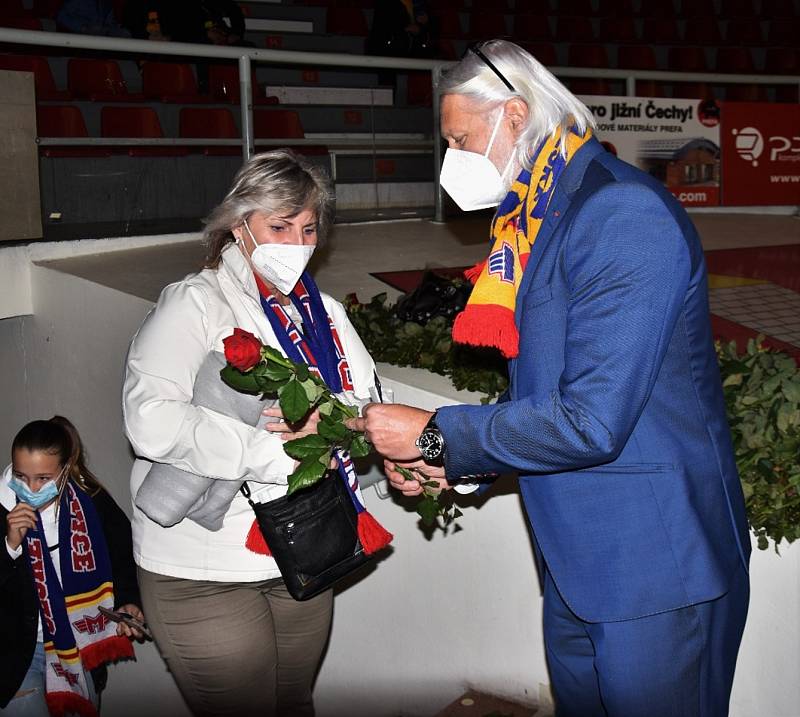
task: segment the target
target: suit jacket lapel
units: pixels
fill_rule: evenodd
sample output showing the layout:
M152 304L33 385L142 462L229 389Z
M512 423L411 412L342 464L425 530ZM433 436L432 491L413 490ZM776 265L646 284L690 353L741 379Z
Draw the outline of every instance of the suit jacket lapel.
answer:
M538 262L544 249L558 226L575 193L580 186L588 164L597 155L605 150L596 139L592 138L584 145L578 151L568 163L555 189L544 219L532 248L517 296L515 315L518 327L523 297L529 288L534 268Z

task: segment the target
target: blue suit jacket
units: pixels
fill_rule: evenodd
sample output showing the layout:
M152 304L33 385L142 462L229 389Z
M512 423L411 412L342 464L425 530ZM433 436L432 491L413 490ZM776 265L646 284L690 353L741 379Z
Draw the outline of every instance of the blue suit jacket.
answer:
M683 208L657 181L604 151L595 139L576 152L561 177L536 240L517 298L516 321L520 334L520 356L509 364L511 381L509 401L489 406L453 406L440 409L437 422L447 440L447 475L517 471L538 554L544 560L563 598L578 616L589 622L625 620L713 599L726 592L731 575L740 561L747 567L750 545L743 498L734 460L710 326L705 263L698 235Z

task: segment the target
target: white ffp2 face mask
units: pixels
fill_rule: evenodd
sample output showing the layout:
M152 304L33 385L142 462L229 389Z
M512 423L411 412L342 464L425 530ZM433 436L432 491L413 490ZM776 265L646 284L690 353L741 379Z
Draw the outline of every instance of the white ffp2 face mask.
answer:
M493 130L484 155L463 150L447 148L440 173L440 184L464 212L497 206L505 197L508 191L505 185L504 178L513 160L513 151L502 175L488 158L492 146L504 114L501 112Z
M279 244L271 243L261 244L257 243L246 221L244 225L254 244L255 248L250 257L253 266L263 279L275 286L282 294L287 295L292 291L306 267L315 249L315 245Z

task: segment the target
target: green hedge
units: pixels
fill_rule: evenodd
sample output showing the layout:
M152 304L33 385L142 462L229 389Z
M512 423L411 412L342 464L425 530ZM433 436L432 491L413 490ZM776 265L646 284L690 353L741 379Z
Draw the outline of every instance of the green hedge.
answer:
M751 339L744 354L739 355L734 343L716 346L734 447L751 528L756 536L759 549L766 549L772 538L776 550L783 539L790 543L800 537L800 372L794 359L786 354L765 349ZM364 305L352 294L345 303L350 319L375 360L402 366L418 367L449 377L456 388L484 394L486 403L504 391L508 384L505 362L496 351L454 345L451 340L451 322L441 317L432 319L424 326L396 318L393 304L388 304L386 294L379 294Z

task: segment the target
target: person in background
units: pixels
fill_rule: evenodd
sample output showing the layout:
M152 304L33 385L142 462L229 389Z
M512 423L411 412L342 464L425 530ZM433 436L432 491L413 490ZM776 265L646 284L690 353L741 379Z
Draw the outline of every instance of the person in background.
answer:
M137 457L131 477L134 549L145 608L158 647L193 715L282 715L300 717L313 715L312 686L330 632L333 598L331 589L301 603L290 597L275 561L254 532L254 513L243 494L235 488L213 523L193 519L191 512L156 523L157 509L148 509L145 499L151 466L164 463L216 483L248 484L254 502L264 503L284 496L295 463L283 450L284 440L317 432L318 411L301 425L284 423L279 407L267 409L262 422L255 426L192 402L208 361L225 352L223 341L239 327L298 362L309 362L333 391L352 405L368 399L375 386L374 364L339 302L320 292L305 267L333 221L334 199L330 183L321 170L287 149L257 154L241 167L226 197L206 221L207 260L203 270L165 288L130 345L123 391L124 428ZM220 381L217 368L212 380Z
M443 407L433 414L410 406L372 404L349 427L362 431L384 457L392 486L413 496L422 490L418 480L403 481L397 463L447 487L464 476L516 472L530 524L543 591L545 647L558 716L567 717L721 717L727 713L737 656L748 609L750 540L710 324L706 267L699 237L687 213L661 183L606 152L594 136L592 113L531 55L513 43L495 40L471 49L441 80L441 133L448 145L441 172L441 185L464 211L496 207L488 258L471 273L475 285L466 309L454 322L453 337L457 342L496 347L509 361L510 390L496 405Z
M57 25L71 33L117 37L131 37L130 32L119 23L114 15L113 4L108 0L65 0L57 14L56 19Z
M14 438L11 450L12 461L0 478L0 516L5 542L0 551L0 714L16 717L46 717L51 714L94 715L99 704L99 695L106 683L106 663L133 658L132 638L142 638L142 632L122 622L113 622L100 612L100 607L124 613L144 624L133 558L130 522L87 467L79 434L68 419L56 415L51 419L27 423Z

